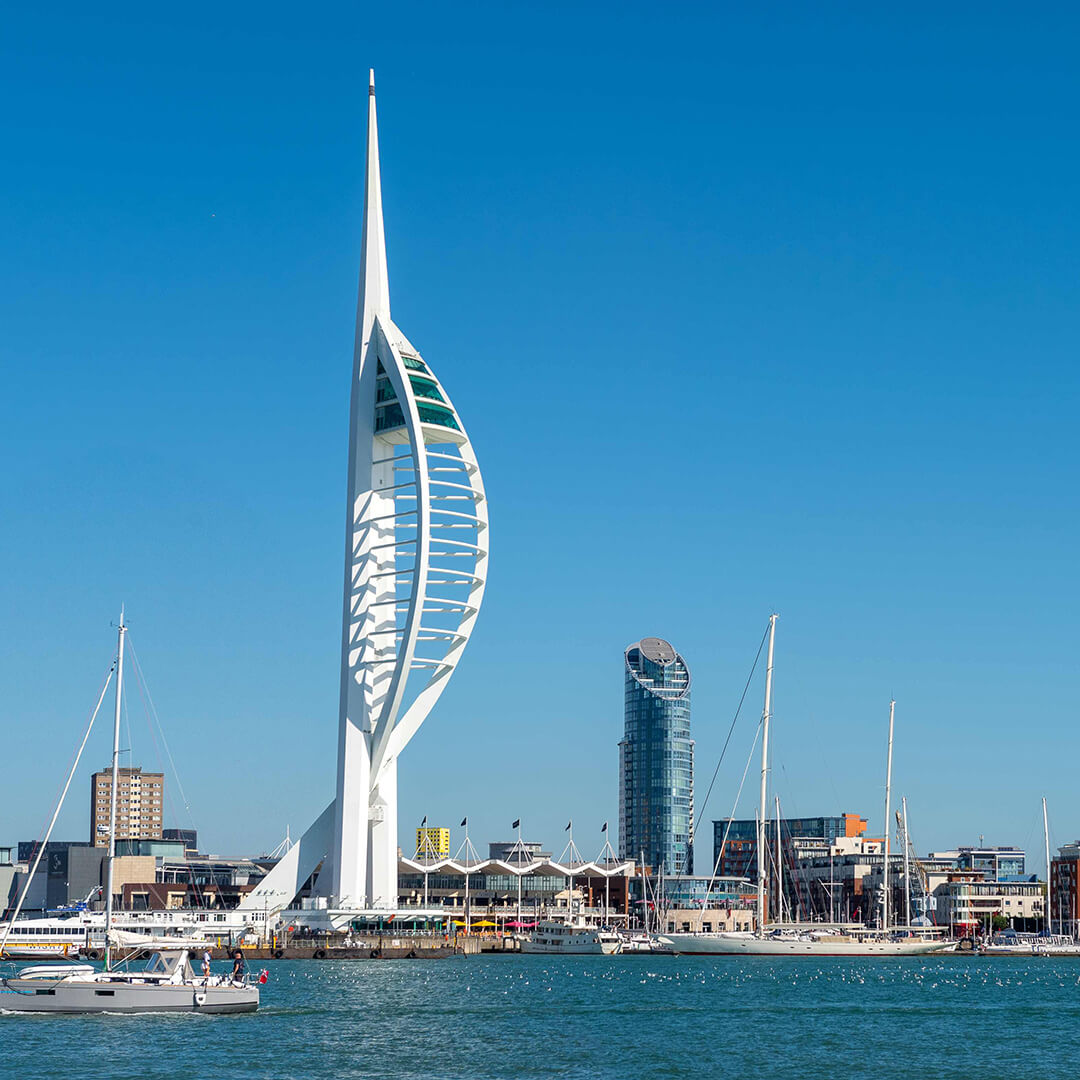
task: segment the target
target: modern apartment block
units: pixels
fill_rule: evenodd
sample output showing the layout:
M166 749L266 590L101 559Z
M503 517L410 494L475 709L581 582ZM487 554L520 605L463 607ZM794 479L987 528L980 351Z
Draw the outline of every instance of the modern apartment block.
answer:
M162 822L163 816L164 774L160 773L144 773L140 767L123 767L118 770L118 791L116 830L116 839L161 839L163 834ZM112 772L107 769L94 773L91 779L90 844L97 847L107 847L109 842L110 806L112 791Z
M645 867L672 875L693 873L693 741L690 737L690 672L684 660L666 640L648 637L627 647L624 654L624 737L620 744L620 783L619 854L622 859L643 859Z
M955 849L931 852L928 858L938 863L951 863L953 869L978 874L988 881L1006 881L1024 877L1026 873L1025 865L1026 859L1025 852L1021 849L1009 846L987 847L961 846Z
M819 854L828 856L829 850L841 838L863 838L869 823L859 814L843 813L839 815L781 819L782 854L789 861ZM719 875L755 878L757 873L757 823L755 819L723 820L713 820L713 861ZM765 825L766 840L772 851L775 847L775 819L767 818Z
M422 826L416 830L416 858L445 858L450 856L450 829L446 827L440 827Z
M1076 935L1080 926L1080 840L1060 847L1058 856L1051 859L1050 878L1050 922L1056 933Z

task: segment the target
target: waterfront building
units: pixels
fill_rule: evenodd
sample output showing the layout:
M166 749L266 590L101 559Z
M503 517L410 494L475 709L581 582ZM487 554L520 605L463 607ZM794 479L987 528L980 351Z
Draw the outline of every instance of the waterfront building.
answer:
M406 914L425 907L442 915L448 925L456 920L462 930L467 916L471 930L519 929L515 924L529 924L552 915L566 916L572 904L576 913L625 924L637 913L632 911L630 886L635 874L635 862L601 863L590 861L559 862L546 854L519 860L520 847L508 853L510 858L465 863L452 858L433 863L416 859L400 860L398 910Z
M417 858L438 858L450 856L450 829L446 827L438 827L422 826L416 830L416 845L415 852Z
M978 846L961 846L954 849L930 853L928 858L938 864L949 864L953 870L974 873L989 881L1005 881L1025 877L1026 856L1024 850L1011 846L986 847Z
M317 889L335 911L393 908L398 896L397 762L445 688L472 633L484 591L488 553L486 500L478 464L461 418L434 369L391 318L373 73L370 81L361 267L351 387L336 795L331 804L244 903L257 910L277 910L289 904L321 862Z
M647 916L650 929L660 932L714 932L752 930L756 900L756 886L746 878L708 877L689 875L676 875L648 880L640 876L633 882L635 915L643 925Z
M878 923L881 914L884 859L884 845L882 839L840 836L823 849L807 850L792 858L784 855L784 919L799 921L863 922L873 925ZM889 852L890 922L902 921L905 913L905 888L903 853ZM913 892L921 902L914 915L926 907L925 890L914 885L916 875L912 873ZM770 858L770 881L775 881Z
M1080 883L1080 840L1060 847L1058 855L1051 860L1050 879L1050 918L1056 933L1077 936L1080 929Z
M0 915L6 914L9 908L14 902L14 885L16 878L16 867L12 858L12 848L0 846Z
M164 828L162 831L162 840L181 841L184 845L185 850L193 853L198 851L198 835L197 830L193 829L171 828Z
M550 851L544 851L542 843L523 841L502 841L489 843L489 860L513 861L519 860L528 861L551 859L554 854Z
M619 855L625 859L642 858L646 867L669 875L693 873L693 741L690 736L691 673L685 661L667 641L650 636L630 645L624 651L624 737L619 744Z
M869 822L859 814L843 813L835 816L781 818L782 849L793 851L825 851L840 838L863 838ZM718 873L735 876L744 876L756 879L757 869L757 823L755 819L713 820L713 860ZM767 818L765 825L766 840L771 850L775 850L776 818Z
M1005 920L1010 927L1023 931L1036 931L1041 930L1045 916L1046 883L1035 881L996 881L983 878L977 873L958 873L935 889L937 920L941 925L948 925L954 933L963 934L979 931L986 932L992 928L995 919Z
M62 841L51 840L45 846L37 872L31 884L23 909L27 913L43 912L97 900L101 886L106 849L86 841ZM17 858L11 890L12 903L25 886L29 869L41 848L39 841L22 841L17 844Z
M118 771L119 792L117 801L116 840L132 838L161 838L164 796L164 775L160 773L144 773L140 767L121 767ZM111 768L94 773L91 778L90 843L98 847L108 847L111 805L112 777Z
M861 878L869 870L857 871L864 866L857 857L879 851L881 842L866 838L867 819L858 814L843 813L831 816L782 818L780 827L784 912L791 917L810 917L810 913L829 907L825 897L814 883L817 879L816 869L840 857L851 856L851 897L861 897L851 905L853 909L863 907ZM720 875L757 879L757 823L755 819L713 820L713 864ZM769 857L766 862L767 891L774 917L779 917L778 886L774 854L776 850L776 820L772 818L765 821L765 836ZM837 888L834 880L829 887Z

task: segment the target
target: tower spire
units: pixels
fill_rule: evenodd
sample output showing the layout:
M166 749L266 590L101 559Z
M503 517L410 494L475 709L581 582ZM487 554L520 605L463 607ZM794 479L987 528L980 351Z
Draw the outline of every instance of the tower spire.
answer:
M358 309L359 346L368 340L375 315L379 315L388 320L390 315L387 263L382 204L374 76L373 68L369 74L369 100L361 270Z

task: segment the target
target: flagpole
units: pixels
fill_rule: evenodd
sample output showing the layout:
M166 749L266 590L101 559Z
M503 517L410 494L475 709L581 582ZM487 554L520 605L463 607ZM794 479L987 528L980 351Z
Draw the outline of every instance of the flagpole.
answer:
M466 936L469 932L470 926L469 910L470 888L470 875L469 858L470 844L468 830L468 820L466 816L463 822L465 830L465 895L464 900L465 930Z
M610 925L610 868L607 858L607 837L608 823L605 821L602 831L605 839L605 925Z
M517 860L518 864L517 883L517 922L520 924L522 920L522 887L521 864L521 856L523 852L521 837L520 817L517 821L517 852L518 856Z
M427 858L428 846L428 836L426 828L427 816L425 815L420 826L422 841L418 853L424 860L424 908L426 913L428 906L428 862Z
M568 912L572 922L574 911L574 875L573 871L574 861L574 850L572 826L572 818L568 823L567 830L569 834L569 847L568 847L570 871L568 905Z

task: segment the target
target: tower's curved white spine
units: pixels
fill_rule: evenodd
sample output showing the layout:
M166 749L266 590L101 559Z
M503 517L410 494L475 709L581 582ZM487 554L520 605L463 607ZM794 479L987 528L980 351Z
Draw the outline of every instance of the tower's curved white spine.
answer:
M382 205L373 73L370 83L362 257L351 392L337 785L335 800L241 906L258 910L277 910L288 904L321 860L318 890L340 911L393 907L397 900L397 760L442 693L470 637L484 592L488 554L488 517L483 483L476 457L464 427L438 378L391 318Z
M371 77L363 249L352 391L337 792L330 892L340 907L393 906L397 897L397 759L439 698L469 639L481 603L486 578L488 518L482 478L468 435L439 379L391 318L382 209L374 83Z

